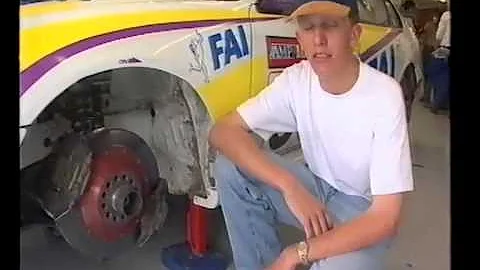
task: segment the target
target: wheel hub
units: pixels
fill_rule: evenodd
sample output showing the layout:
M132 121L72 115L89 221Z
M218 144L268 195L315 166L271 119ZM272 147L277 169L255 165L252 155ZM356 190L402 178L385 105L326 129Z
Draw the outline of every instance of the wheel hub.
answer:
M106 183L106 190L101 195L101 206L104 217L117 224L127 223L140 213L143 206L143 199L138 188L135 184L137 182L134 178L124 174L120 176L118 175Z

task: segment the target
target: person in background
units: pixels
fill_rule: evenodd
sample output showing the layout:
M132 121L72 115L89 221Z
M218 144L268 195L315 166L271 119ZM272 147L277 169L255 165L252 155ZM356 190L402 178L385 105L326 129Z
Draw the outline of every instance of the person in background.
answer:
M439 24L436 33L436 39L438 46L436 50L432 54L431 60L426 64L425 70L426 80L432 85L433 97L430 106L431 113L437 114L440 109L448 109L450 88L449 73L450 38L450 17L449 2L447 8L440 18Z
M429 20L428 20L418 32L418 38L420 43L422 54L422 60L425 66L427 64L431 56L432 52L436 49L437 45L436 35L438 23L438 15L436 14ZM425 91L420 101L428 104L430 95L430 88L427 83L425 86Z
M448 49L450 49L450 27L451 25L450 20L451 16L449 8L442 14L442 15L439 22L438 28L436 34L436 38L439 45L441 47Z
M439 21L438 19L438 15L435 14L435 15L422 26L418 32L418 36L422 49L422 59L425 61L430 54L434 51L437 45L436 35L437 31L437 26Z

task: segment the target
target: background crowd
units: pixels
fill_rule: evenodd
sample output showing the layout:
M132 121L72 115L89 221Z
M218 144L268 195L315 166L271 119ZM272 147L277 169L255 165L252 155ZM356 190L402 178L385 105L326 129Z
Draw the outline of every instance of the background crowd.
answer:
M450 54L450 9L449 2L441 4L429 9L419 9L413 0L407 0L402 3L403 15L407 17L414 29L419 40L422 52L425 79L425 91L422 95L421 100L425 106L429 107L432 112L436 114L443 110L448 110L449 106L450 82L448 59Z

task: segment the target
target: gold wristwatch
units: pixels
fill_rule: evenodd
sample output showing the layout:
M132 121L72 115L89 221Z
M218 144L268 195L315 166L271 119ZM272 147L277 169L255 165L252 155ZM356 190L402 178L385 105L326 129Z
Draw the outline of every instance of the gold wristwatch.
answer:
M308 243L305 241L300 241L296 246L297 255L298 255L302 263L302 264L307 265L309 264L308 256L309 248Z

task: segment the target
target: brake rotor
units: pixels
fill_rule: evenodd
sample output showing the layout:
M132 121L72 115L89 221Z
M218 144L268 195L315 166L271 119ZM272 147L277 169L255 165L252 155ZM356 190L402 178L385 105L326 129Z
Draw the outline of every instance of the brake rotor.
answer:
M92 166L92 174L87 191L82 197L79 205L85 225L93 236L98 239L108 242L114 242L126 235L133 235L141 217L143 206L143 199L147 194L146 174L139 158L130 150L123 146L112 146L112 148L98 155L93 159Z
M89 254L103 259L112 257L137 245L137 239L140 234L142 220L145 215L150 196L160 184L155 159L148 146L143 140L131 132L113 129L91 134L89 141L89 146L93 153L90 168L90 175L84 192L75 205L70 211L56 220L59 230L70 245L79 250Z

